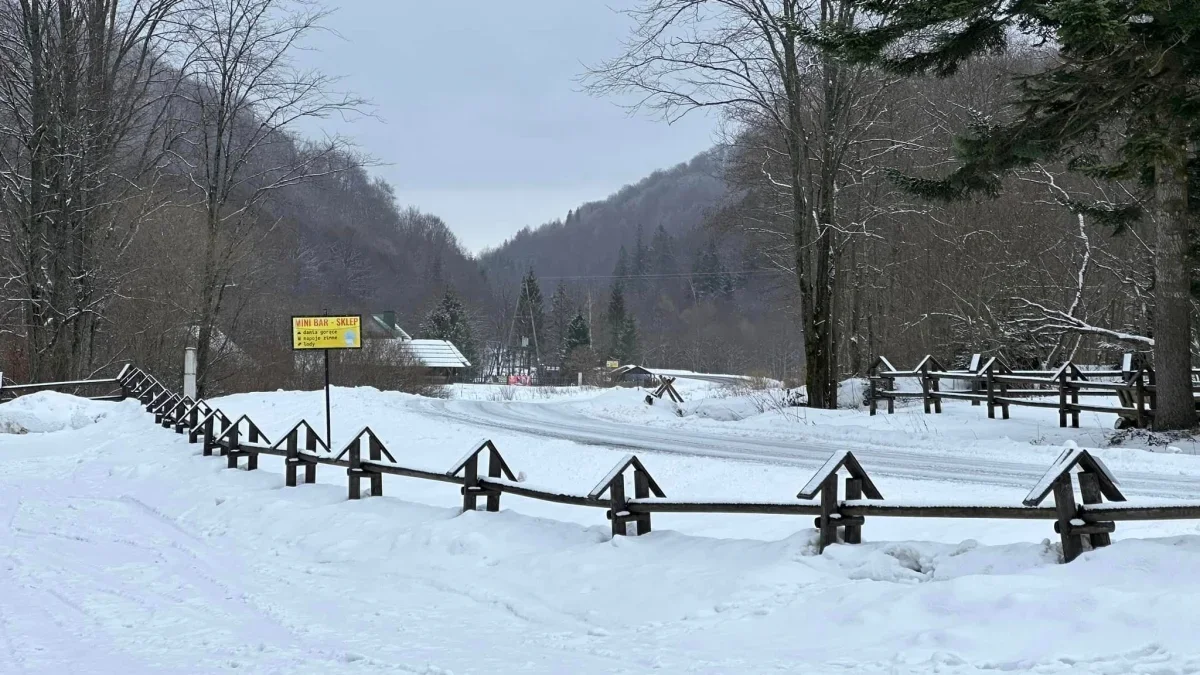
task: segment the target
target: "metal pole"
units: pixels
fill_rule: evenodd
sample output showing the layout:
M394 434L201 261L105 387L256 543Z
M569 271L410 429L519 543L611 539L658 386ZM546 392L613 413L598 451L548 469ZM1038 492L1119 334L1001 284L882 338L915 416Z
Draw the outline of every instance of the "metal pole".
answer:
M331 452L333 448L331 434L330 378L329 361L329 349L323 350L324 356L325 397L326 419L327 434L326 435L327 447Z

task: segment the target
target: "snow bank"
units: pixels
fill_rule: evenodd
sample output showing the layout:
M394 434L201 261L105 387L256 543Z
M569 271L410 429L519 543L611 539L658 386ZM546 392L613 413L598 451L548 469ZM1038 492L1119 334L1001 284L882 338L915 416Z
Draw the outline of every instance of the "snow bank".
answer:
M79 429L97 422L104 418L112 408L112 402L101 402L51 391L45 391L22 396L0 405L0 434L50 433L67 429Z

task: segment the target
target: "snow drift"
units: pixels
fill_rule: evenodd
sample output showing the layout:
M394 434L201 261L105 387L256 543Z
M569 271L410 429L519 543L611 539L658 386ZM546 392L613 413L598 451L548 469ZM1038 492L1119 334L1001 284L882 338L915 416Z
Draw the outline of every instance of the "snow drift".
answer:
M50 433L67 429L79 429L97 422L104 418L113 405L109 402L100 402L50 391L27 394L0 405L0 434Z

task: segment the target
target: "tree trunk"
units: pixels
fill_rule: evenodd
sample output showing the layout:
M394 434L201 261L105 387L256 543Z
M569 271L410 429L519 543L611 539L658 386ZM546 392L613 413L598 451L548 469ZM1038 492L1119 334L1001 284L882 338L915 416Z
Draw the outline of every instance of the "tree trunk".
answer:
M1157 402L1153 423L1157 430L1189 429L1196 424L1197 418L1192 388L1191 367L1191 285L1188 249L1189 224L1187 181L1187 146L1186 137L1176 116L1166 114L1162 125L1168 136L1167 149L1155 162L1155 212L1156 228L1155 255L1154 367L1156 376Z
M219 309L222 280L218 274L216 258L218 241L216 234L215 217L210 215L205 241L204 256L204 263L200 293L201 302L199 319L196 327L196 368L197 396L201 398L206 395L207 381L212 359L212 347L214 327Z

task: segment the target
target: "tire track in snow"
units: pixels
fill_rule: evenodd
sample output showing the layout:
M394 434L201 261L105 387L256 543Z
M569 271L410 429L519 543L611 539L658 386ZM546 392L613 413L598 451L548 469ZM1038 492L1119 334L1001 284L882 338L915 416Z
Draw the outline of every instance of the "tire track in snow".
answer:
M856 444L809 440L791 442L676 429L665 430L640 425L600 421L555 405L452 400L414 401L414 408L419 412L474 426L510 431L538 437L560 439L593 446L675 455L706 457L817 469L834 451L853 450L874 474L913 480L946 481L1028 489L1046 472L1048 464L951 456L939 453L923 453L918 449L897 450L870 444ZM1144 472L1121 471L1118 476L1125 494L1150 497L1200 499L1200 477Z

